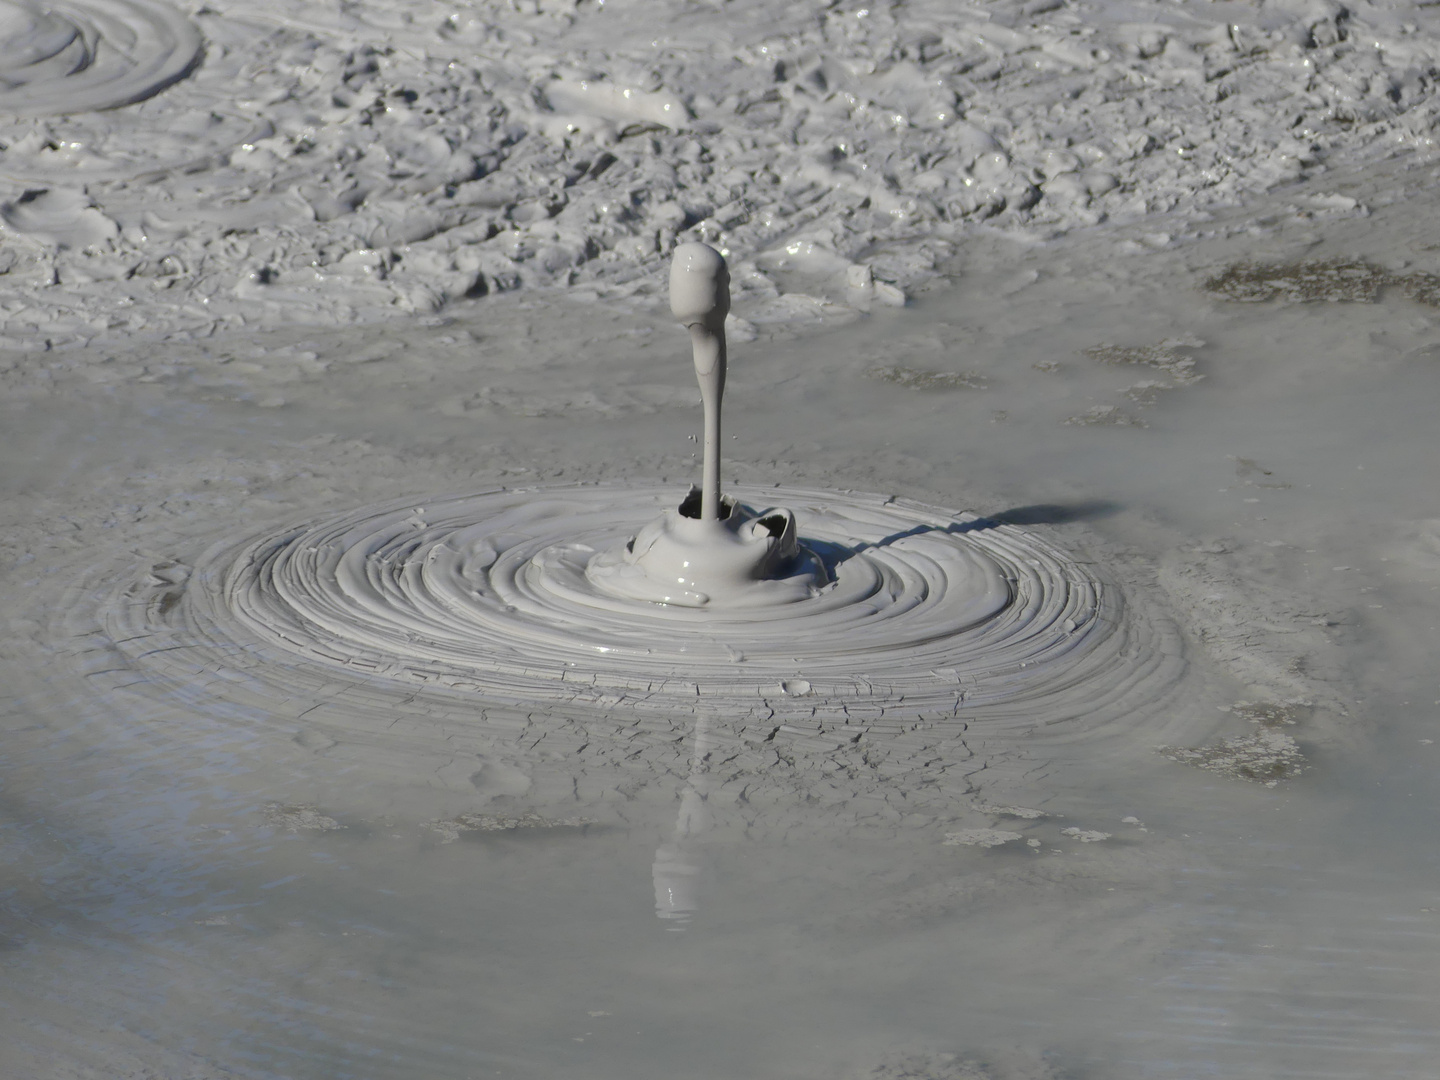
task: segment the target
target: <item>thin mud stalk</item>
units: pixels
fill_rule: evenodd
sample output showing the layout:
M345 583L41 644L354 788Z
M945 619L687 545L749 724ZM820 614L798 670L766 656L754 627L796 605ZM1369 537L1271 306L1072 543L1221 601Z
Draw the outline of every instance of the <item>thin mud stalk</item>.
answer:
M721 406L726 376L727 358L724 324L730 305L728 270L722 255L703 243L693 242L677 246L672 263L670 277L670 300L672 313L691 333L694 364L701 392L704 415L704 434L700 516L702 520L718 520L721 514L720 466Z

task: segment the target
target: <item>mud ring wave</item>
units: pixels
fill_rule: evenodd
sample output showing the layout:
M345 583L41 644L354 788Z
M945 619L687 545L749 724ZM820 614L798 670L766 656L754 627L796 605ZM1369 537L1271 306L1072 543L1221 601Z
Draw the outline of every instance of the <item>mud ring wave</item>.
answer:
M115 588L98 612L105 637L153 680L226 696L226 686L254 705L343 692L362 728L397 699L424 697L438 722L478 722L483 711L671 718L710 712L736 722L800 719L839 725L894 719L981 722L990 735L1047 733L1063 739L1064 721L1083 718L1082 729L1134 713L1176 682L1181 665L1178 642L1164 621L1132 617L1118 589L1032 532L974 517L874 496L776 489L734 490L746 502L794 508L806 543L831 562L836 583L811 600L755 611L715 613L587 596L567 566L588 553L621 543L675 497L673 489L600 487L505 490L362 508L257 537L216 543L189 572L158 567Z
M186 16L157 0L56 0L52 4L31 0L0 0L0 115L48 116L111 109L145 100L189 75L202 60L205 43L199 31Z

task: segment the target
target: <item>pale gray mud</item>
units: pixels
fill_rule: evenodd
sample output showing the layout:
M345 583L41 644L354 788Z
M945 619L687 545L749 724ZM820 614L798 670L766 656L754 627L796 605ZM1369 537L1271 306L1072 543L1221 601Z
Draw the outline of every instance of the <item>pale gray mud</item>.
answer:
M1438 179L1422 132L1430 78L1417 60L1383 108L1349 82L1350 117L1309 120L1364 169L1251 143L1224 199L1142 152L1109 188L1093 154L1060 160L1031 221L1010 200L986 227L958 190L944 245L922 245L939 196L880 224L822 205L834 247L745 218L735 243L805 242L737 292L727 402L726 485L838 493L836 507L944 507L1031 547L1043 597L1073 587L1097 620L1073 619L1075 667L1041 664L1017 696L985 698L981 676L925 654L925 677L857 656L849 680L803 663L750 680L743 653L705 664L706 685L638 687L636 661L494 675L408 613L361 629L324 589L294 601L294 578L251 571L281 548L345 522L380 594L405 572L401 527L444 541L444 507L485 492L620 511L694 480L699 412L686 338L660 303L664 235L687 218L648 204L631 224L644 250L595 225L609 255L572 279L521 257L517 292L399 304L361 327L347 306L358 296L413 296L424 273L377 275L365 256L313 277L326 302L283 293L289 263L202 308L185 273L151 305L144 275L94 276L61 304L53 290L85 248L23 249L23 306L55 334L0 355L5 430L0 842L0 1073L20 1077L430 1077L958 1080L1430 1077L1439 1051L1440 894L1435 843L1440 482L1428 448L1440 378ZM1293 66L1394 66L1399 48L1355 59L1334 10L1245 13L1222 38L1123 21L1078 53L1037 4L1032 18L993 4L991 93L1012 109L1056 63L1082 84L1163 68L1177 108L1199 108L1223 52L1248 123ZM198 173L166 172L186 215L204 201L195 175L259 199L237 176L294 167L305 97L358 78L339 61L274 104L277 130ZM125 217L123 177L86 197L18 200L2 216L34 246L42 212L79 229ZM782 88L754 104L786 118L824 88L784 74L838 30L821 20L757 70ZM224 90L226 54L211 40L212 68L155 95L137 116L155 124ZM248 274L252 254L210 218L175 237L177 256ZM595 91L554 86L544 102L497 82L495 96L544 136L562 100L597 109ZM545 4L502 26L505 63L545 69ZM860 251L881 243L929 259L905 309L886 304L887 264ZM273 32L257 65L300 72L292 36L365 34L318 18ZM917 118L940 86L943 35L904 69ZM632 108L602 94L612 147L635 110L665 106L667 67ZM987 191L1019 184L1009 165L1058 136L1018 126ZM372 209L379 227L430 190L392 177ZM295 207L294 251L329 243L329 223ZM637 176L679 149L652 116ZM153 241L117 225L107 267ZM387 62L444 78L445 66L398 47ZM1220 153L1234 110L1185 150ZM125 321L91 325L95 308L135 293ZM495 214L534 240L518 195ZM375 132L318 144L338 162ZM152 70L173 74L184 26ZM1389 44L1415 32L1392 11ZM470 242L438 231L435 251Z

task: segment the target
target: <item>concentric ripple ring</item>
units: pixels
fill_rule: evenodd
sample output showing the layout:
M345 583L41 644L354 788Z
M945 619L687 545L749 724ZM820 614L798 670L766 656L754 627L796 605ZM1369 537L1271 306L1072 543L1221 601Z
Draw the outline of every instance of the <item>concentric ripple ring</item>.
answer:
M801 716L827 721L891 715L935 720L976 713L1037 723L1062 715L1093 715L1147 681L1173 650L1137 648L1136 635L1148 632L1125 618L1120 593L1041 538L1020 528L883 497L785 489L732 489L732 494L756 506L789 505L801 523L801 540L830 564L835 582L810 600L753 610L708 611L618 599L589 587L583 565L595 552L615 547L676 499L670 488L597 487L511 489L362 508L248 540L216 544L199 560L181 593L165 573L131 585L105 618L110 640L150 640L167 624L187 640L283 655L325 680L463 695L488 708L683 714L710 709L732 718Z
M203 36L188 18L159 0L55 0L50 4L33 0L0 0L0 114L35 116L58 115L115 108L145 100L188 75L202 59Z

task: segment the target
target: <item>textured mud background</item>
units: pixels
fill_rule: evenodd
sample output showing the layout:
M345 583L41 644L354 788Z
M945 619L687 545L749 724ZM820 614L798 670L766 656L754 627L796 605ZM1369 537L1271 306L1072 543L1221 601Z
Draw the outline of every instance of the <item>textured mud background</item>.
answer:
M1426 1077L1432 1072L1437 962L1435 590L1440 587L1440 497L1430 450L1440 316L1431 8L1324 4L649 5L177 7L148 3L8 5L1 244L5 706L0 765L0 1066L18 1077L1027 1077ZM876 724L861 742L797 711L755 735L729 716L483 712L314 674L244 642L148 641L113 629L177 619L212 546L381 503L511 484L687 484L696 473L697 397L682 335L663 310L664 259L676 235L726 246L736 270L726 481L874 492L977 512L1037 533L1117 589L1138 622L1136 665L1165 659L1165 690L1117 717L1005 728ZM686 898L683 918L656 918L661 887Z
M454 5L425 0L291 6L252 1L172 7L159 0L81 0L52 7L9 0L0 119L5 341L20 349L55 347L118 331L204 334L303 321L336 325L437 309L461 297L556 285L604 298L653 297L660 263L681 232L730 248L747 319L812 317L829 302L890 305L946 269L975 228L1034 241L1086 226L1174 215L1141 238L1155 248L1206 228L1209 211L1337 169L1364 169L1434 144L1436 39L1426 6L1296 0L1249 3L1061 2L802 4L776 11L742 3L535 0ZM1366 212L1354 193L1325 185L1297 196L1299 210L1325 218Z

